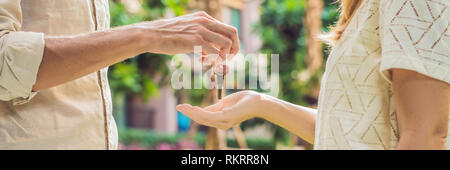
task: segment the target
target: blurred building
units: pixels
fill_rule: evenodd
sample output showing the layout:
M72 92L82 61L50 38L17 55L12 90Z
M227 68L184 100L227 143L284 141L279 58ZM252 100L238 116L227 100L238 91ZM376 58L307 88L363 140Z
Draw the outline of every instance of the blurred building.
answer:
M259 8L263 0L191 0L189 4L189 10L192 12L201 10L222 21L237 28L239 32L241 43L241 53L257 53L261 45L261 42L258 35L253 32L253 25L259 21L260 13ZM177 101L174 95L174 90L170 87L160 88L160 96L158 97L151 98L149 102L144 102L138 99L130 99L127 109L126 120L126 126L133 128L141 128L150 129L161 132L174 133L178 131L178 125L177 112L175 108ZM168 14L168 16L173 16L173 14Z

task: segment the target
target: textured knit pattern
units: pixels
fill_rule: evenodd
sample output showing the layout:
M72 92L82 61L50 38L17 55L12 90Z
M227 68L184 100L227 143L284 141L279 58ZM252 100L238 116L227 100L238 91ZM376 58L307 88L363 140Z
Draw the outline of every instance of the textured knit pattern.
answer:
M450 83L450 52L449 48L450 38L450 0L364 0L342 37L333 49L328 59L323 79L319 101L319 113L316 134L315 149L395 149L399 136L397 124L395 104L393 102L393 96L392 85L390 81L390 69L399 68L410 70Z

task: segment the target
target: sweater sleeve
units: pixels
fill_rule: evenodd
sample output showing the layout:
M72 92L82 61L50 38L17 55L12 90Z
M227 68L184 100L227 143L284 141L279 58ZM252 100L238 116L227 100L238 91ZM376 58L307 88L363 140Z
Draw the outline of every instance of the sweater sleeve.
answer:
M44 52L44 37L43 33L25 32L20 31L22 22L22 15L21 11L20 0L0 0L0 100L5 101L11 101L15 104L23 104L30 100L36 93L31 90L36 80L37 74Z

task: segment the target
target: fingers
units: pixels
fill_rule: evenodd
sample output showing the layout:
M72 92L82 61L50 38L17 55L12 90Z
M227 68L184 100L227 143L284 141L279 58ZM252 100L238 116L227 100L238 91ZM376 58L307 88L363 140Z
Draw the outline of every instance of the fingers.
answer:
M225 60L226 58L227 53L230 53L232 46L232 40L222 35L211 31L205 28L204 30L203 30L199 33L205 40L206 41L216 46L220 51L219 56L220 54L221 58Z
M198 123L205 125L222 129L227 129L231 127L232 126L230 122L223 119L223 112L214 112L206 111L206 110L199 107L194 107L188 104L181 104L176 107L177 110L189 117Z
M204 124L209 124L211 117L213 113L208 111L206 111L198 107L194 107L188 104L182 104L177 106L176 105L176 109L199 123Z
M222 23L204 12L198 12L194 14L203 18L207 18L209 22L202 22L200 23L208 29L212 31L223 35L224 36L229 38L232 42L230 50L225 54L231 54L230 58L238 53L240 48L240 45L238 32L236 28Z
M201 44L203 54L201 55L206 55L215 54L219 55L220 54L220 50L218 49L210 43L204 40L200 40L200 46ZM196 45L198 45L197 43Z
M221 101L223 101L225 103L229 104L233 104L240 100L244 95L245 97L245 95L242 91L240 92L232 93L224 97Z
M234 93L227 96L215 104L207 107L203 109L199 107L194 107L190 105L186 104L177 105L176 109L192 119L197 122L204 125L215 127L222 129L227 129L231 127L239 122L253 118L257 116L256 114L255 107L250 105L259 99L259 94L255 92L249 91L242 91L240 92Z
M206 40L205 39L204 37L199 34L198 35L194 35L191 37L193 37L191 41L192 44L190 45L195 46L201 46L202 52L202 54L198 54L198 55L202 55L202 59L205 55L215 54L219 55L220 54L220 50L218 49L212 44ZM200 30L199 32L201 32Z
M211 24L210 29L219 33L225 34L226 36L232 40L232 44L229 55L230 53L231 57L235 55L239 52L240 48L240 44L238 32L236 28L222 23L215 23L218 25L212 25Z
M237 92L239 93L233 93L225 97L215 104L208 106L204 108L206 111L215 112L221 111L225 113L230 110L234 110L232 109L245 95L245 94L241 92Z
M215 104L205 107L204 109L208 111L214 112L221 111L224 107L224 103L222 101L222 100L220 101Z

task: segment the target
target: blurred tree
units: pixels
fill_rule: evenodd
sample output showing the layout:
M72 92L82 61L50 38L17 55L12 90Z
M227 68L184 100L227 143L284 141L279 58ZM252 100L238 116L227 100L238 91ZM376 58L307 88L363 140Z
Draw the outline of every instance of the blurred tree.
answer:
M304 21L306 27L307 33L307 41L306 39L307 47L307 55L306 60L308 69L307 70L309 74L313 74L315 71L321 67L323 59L322 50L322 44L317 37L321 34L321 28L322 26L321 15L323 8L323 0L307 0L306 11L306 15ZM312 94L317 98L318 97L316 94Z
M158 86L167 85L168 81L169 69L166 63L171 59L170 56L158 54L145 53L117 64L111 67L109 77L111 87L116 95L123 94L132 94L139 95L146 100L151 96L158 94ZM184 14L183 6L187 6L188 0L143 0L142 2L135 0L140 6L135 10L129 10L126 4L131 4L128 2L134 0L123 0L121 1L110 1L111 27L131 24L144 21L149 21L161 18L165 15L167 9L171 9L175 14L180 15ZM155 75L159 77L159 79L154 79Z
M208 127L205 144L205 149L209 150L213 150L226 149L227 146L226 141L226 135L225 131L212 127ZM191 0L190 7L194 10L202 10L210 15L215 18L220 19L221 17L222 9L221 11L222 4L221 0ZM202 99L202 105L210 105L218 102L219 93L216 87L210 90L199 93L203 96ZM196 132L199 126L196 122L190 121L192 122L190 130L192 133ZM199 94L194 95L191 93L192 97L199 96Z

